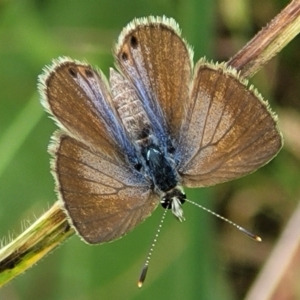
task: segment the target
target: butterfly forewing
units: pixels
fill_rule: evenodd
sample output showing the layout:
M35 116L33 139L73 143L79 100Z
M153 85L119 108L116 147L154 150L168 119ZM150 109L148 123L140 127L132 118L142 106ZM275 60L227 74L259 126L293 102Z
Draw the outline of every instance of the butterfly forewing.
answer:
M190 98L189 109L182 129L179 147L182 159L178 170L183 177L183 184L190 187L207 186L234 179L252 172L265 164L276 155L282 145L282 139L277 127L275 118L267 105L253 88L247 88L245 84L239 80L237 73L224 64L218 65L209 64L201 60L196 67L194 80Z
M127 141L123 129L111 104L111 97L104 76L96 71L90 66L67 58L61 58L58 60L54 61L52 66L45 70L44 74L40 76L40 91L43 96L42 103L46 109L53 117L60 127L71 135L87 144L94 149L100 149L109 153L118 151L123 152L131 152L130 146Z
M118 66L121 70L133 84L137 90L141 100L158 136L162 133L166 135L170 134L172 139L177 141L180 128L185 115L185 104L187 100L189 92L189 86L192 74L192 52L184 41L180 36L180 32L177 25L174 20L162 18L148 18L135 20L126 27L121 34L117 45L115 51Z
M102 153L95 153L86 145L64 134L59 133L55 135L55 141L50 150L56 158L52 166L54 175L57 180L57 188L65 206L67 214L78 233L87 243L100 243L114 240L120 237L132 229L150 215L159 202L157 195L153 194L149 187L149 182L137 172L130 168L123 161L112 158Z

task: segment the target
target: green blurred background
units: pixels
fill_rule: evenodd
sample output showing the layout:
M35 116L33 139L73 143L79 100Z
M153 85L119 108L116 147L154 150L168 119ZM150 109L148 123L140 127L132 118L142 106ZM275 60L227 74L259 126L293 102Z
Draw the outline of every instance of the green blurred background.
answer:
M274 17L289 1L280 0L218 0L112 0L108 1L58 0L46 1L36 0L0 1L0 235L5 243L9 236L15 236L22 231L21 223L31 222L49 208L56 199L47 150L49 139L56 127L43 111L39 101L36 87L37 77L45 65L58 56L66 55L79 60L86 60L99 67L107 74L109 67L113 65L111 50L122 28L134 18L151 15L166 15L176 19L183 31L183 35L193 47L196 61L202 56L219 61L226 60L237 52L257 31ZM260 267L265 262L272 247L294 208L299 194L299 156L288 149L284 149L273 162L254 174L242 179L212 188L188 191L188 197L261 235L265 241L264 245L255 243L231 227L188 204L184 206L186 221L180 224L169 213L152 257L147 279L142 289L138 289L136 283L158 226L162 211L159 207L151 218L121 240L101 246L88 246L77 237L73 237L31 269L0 290L0 299L75 299L242 299ZM299 39L296 39L254 77L253 82L270 102L274 110L281 112L288 108L297 113L300 107L299 68Z

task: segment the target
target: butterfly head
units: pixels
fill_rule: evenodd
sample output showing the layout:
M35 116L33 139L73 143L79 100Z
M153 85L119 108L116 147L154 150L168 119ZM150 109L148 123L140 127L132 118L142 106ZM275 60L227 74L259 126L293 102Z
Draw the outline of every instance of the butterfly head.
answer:
M161 197L161 201L160 202L163 208L167 209L171 209L173 214L179 221L183 221L184 219L182 207L182 204L185 202L186 196L182 187L178 185L176 187L167 192Z

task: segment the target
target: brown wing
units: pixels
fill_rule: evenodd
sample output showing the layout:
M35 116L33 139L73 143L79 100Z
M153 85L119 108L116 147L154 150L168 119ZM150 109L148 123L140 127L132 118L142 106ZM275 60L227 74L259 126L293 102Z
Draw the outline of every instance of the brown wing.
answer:
M260 95L252 88L248 89L238 78L237 73L223 64L219 65L212 65L201 60L196 67L193 86L190 99L190 106L186 118L186 122L181 131L180 151L182 160L178 170L183 177L183 184L189 187L196 187L207 186L237 178L252 172L265 164L275 156L282 146L282 138L276 123L276 118L269 108L267 103L263 101Z
M119 38L115 51L118 66L135 87L158 137L162 132L165 136L169 133L174 140L178 141L179 131L185 112L192 72L192 52L184 41L180 36L180 31L177 24L173 19L149 17L147 18L135 20L128 25L122 32Z
M123 152L126 151L130 152L131 150L115 111L111 103L111 97L104 76L96 71L90 66L86 64L66 58L61 58L53 61L53 65L44 70L44 74L39 77L39 89L42 96L42 103L46 110L52 115L58 126L70 135L96 149L100 147L102 152L110 153L112 146L117 151Z
M100 152L95 152L85 145L78 141L64 134L58 133L54 136L54 143L50 149L55 158L52 165L53 173L57 183L57 190L66 212L79 235L87 242L93 244L111 241L121 237L136 226L152 213L159 202L158 197L150 190L149 183L138 173L128 168L126 164L120 160L106 156Z

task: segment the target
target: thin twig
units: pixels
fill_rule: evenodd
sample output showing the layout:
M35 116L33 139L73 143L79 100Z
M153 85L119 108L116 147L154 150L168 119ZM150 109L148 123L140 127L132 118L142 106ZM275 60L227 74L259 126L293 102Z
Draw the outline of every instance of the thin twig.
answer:
M229 60L228 64L238 70L243 78L249 78L259 71L261 67L269 61L289 43L300 31L300 0L294 0L284 9L265 27L234 56Z

